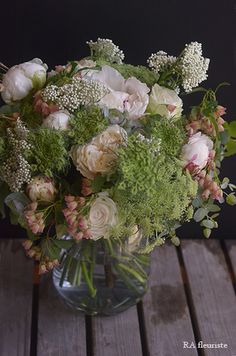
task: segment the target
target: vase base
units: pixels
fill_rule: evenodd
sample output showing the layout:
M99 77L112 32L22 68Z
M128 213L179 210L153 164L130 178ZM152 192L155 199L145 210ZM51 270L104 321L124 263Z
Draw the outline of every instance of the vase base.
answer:
M110 316L115 315L126 310L140 301L144 295L147 289L142 284L135 291L124 287L126 286L121 282L117 281L114 287L108 287L104 284L104 280L102 279L98 282L96 295L92 298L89 294L87 286L84 282L79 287L71 285L68 281L64 281L63 286L60 286L60 275L54 270L53 276L53 280L55 288L64 301L67 306L74 310L84 313L85 315L96 316Z

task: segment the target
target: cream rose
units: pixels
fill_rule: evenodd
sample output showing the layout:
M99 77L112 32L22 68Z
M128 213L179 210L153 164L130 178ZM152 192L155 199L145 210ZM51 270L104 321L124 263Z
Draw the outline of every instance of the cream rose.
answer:
M28 95L30 91L34 88L41 88L44 84L46 80L46 75L47 67L41 60L36 58L30 61L11 67L6 74L4 74L2 83L3 89L1 94L4 101L8 104L22 99Z
M91 239L96 240L100 238L109 238L109 232L110 228L116 224L118 219L117 218L117 208L115 202L110 198L106 192L100 192L91 205L88 218L88 227L92 235Z
M43 176L35 176L27 186L26 188L26 192L31 200L31 201L35 202L39 201L50 202L54 201L57 193L53 179Z
M65 130L69 128L69 124L70 114L65 110L60 110L55 112L54 112L47 116L43 121L43 122L42 126L55 129L58 130Z
M99 174L109 174L113 171L117 158L116 152L119 146L125 144L127 140L127 134L124 129L117 125L113 125L108 127L105 131L93 138L91 142L82 146L77 145L72 147L70 154L76 169L80 171L83 176L89 179L93 179Z
M154 114L158 114L163 117L169 118L176 117L180 117L182 112L182 106L183 104L181 99L174 90L169 89L161 86L157 84L155 84L152 88L152 89L149 100L149 104L147 110L149 113Z
M191 164L201 170L202 169L206 166L208 161L210 152L213 148L213 143L211 139L207 136L203 134L199 132L190 137L188 143L183 146L182 151L181 158L183 162L184 167L185 167Z
M99 105L103 108L114 109L127 114L128 119L135 120L141 117L145 112L149 99L148 93L150 91L146 84L141 82L137 79L135 77L131 77L126 80L123 77L118 71L108 65L104 65L100 71L95 70L91 70L86 74L87 79L98 81L105 85L109 89L109 93L100 100Z

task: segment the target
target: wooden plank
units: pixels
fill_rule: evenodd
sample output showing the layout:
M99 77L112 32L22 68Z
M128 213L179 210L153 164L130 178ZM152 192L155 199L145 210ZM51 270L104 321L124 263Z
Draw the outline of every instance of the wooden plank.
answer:
M97 317L93 318L93 326L94 348L94 356L129 356L133 355L138 356L142 356L141 340L140 337L137 310L135 306L122 313L115 316L105 317Z
M33 264L32 260L26 258L20 240L9 240L4 239L0 241L0 355L5 356L9 355L12 356L26 356L30 354L31 322L32 296Z
M194 341L194 336L187 303L176 250L174 246L165 245L158 248L153 252L152 257L151 274L150 276L149 289L143 300L144 319L145 323L147 340L149 351L151 356L181 356L185 355L192 356L198 355L195 349L183 349L183 341Z
M229 346L225 348L214 349L204 348L205 356L211 356L215 355L224 356L229 356L236 355L236 310L235 295L232 283L226 263L223 252L217 240L198 240L193 241L182 241L182 249L190 286L193 301L202 341L207 344L218 344L223 343Z
M234 272L235 277L236 275L236 240L225 240L225 242L227 249L231 262L232 267Z
M86 338L85 319L81 314L66 307L58 295L52 283L51 275L47 273L42 279L40 284L39 303L38 337L38 349L37 356L86 356Z

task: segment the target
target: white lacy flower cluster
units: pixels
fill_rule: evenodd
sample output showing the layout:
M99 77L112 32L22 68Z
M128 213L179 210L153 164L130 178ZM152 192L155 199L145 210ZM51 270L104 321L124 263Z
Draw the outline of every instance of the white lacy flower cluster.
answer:
M173 56L168 55L166 52L162 51L158 51L157 53L151 54L152 55L148 58L147 62L150 68L152 68L155 73L159 73L164 70L171 67L176 61L177 58Z
M8 141L12 149L10 157L3 163L1 173L1 179L6 182L9 186L11 191L21 191L23 184L30 182L31 178L31 169L29 164L25 158L23 154L26 150L31 148L30 144L27 141L27 135L29 131L26 128L23 124L20 119L18 119L14 130L9 128L7 129Z
M207 72L209 65L210 59L202 57L202 44L197 42L191 42L190 44L186 45L180 60L180 64L182 75L182 83L183 87L186 92L191 92L193 88L197 87L201 82L207 79Z
M87 106L99 102L109 91L105 85L97 81L89 80L82 79L78 77L74 77L72 80L72 83L66 84L60 87L54 85L50 85L45 88L42 95L45 102L53 102L57 104L60 110L68 110L72 112L78 109L82 105Z
M120 48L111 41L113 40L107 39L103 39L99 38L94 42L91 40L86 43L89 45L91 51L91 55L95 57L102 58L112 63L122 64L122 63L124 59L124 55L123 51L119 49Z
M172 74L176 74L181 76L181 83L184 89L187 93L191 92L193 88L197 87L201 82L207 79L207 72L209 65L210 59L202 57L202 44L197 42L191 42L190 44L186 44L185 48L179 57L169 56L165 51L160 51L151 55L147 61L148 65L155 73L159 73L171 68Z

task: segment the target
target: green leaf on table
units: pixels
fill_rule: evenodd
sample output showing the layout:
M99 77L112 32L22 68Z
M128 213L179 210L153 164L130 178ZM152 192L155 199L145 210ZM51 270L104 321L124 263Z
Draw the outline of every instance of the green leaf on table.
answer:
M171 241L175 246L179 246L180 244L180 240L177 236L173 236L171 239Z
M212 230L207 228L206 227L203 231L204 236L207 238L209 238L211 234Z

